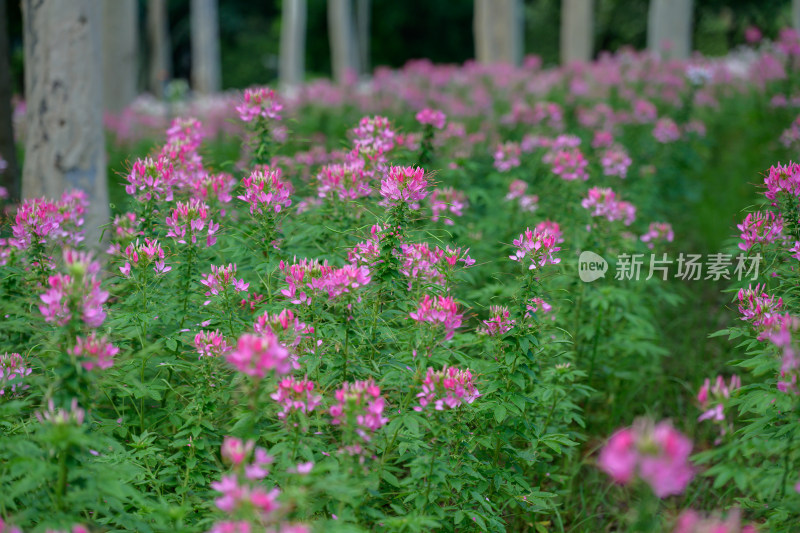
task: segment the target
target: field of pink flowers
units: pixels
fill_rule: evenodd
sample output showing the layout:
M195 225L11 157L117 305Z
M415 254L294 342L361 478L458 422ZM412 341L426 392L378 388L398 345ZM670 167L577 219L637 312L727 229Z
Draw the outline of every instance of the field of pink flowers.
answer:
M413 63L400 71L379 70L369 83L340 88L321 81L282 94L266 87L170 107L142 100L120 116L107 118L119 164L112 194L115 217L100 245L84 240L85 193L69 190L60 198L29 199L5 210L0 238L0 531L308 532L313 531L671 531L676 533L797 531L800 523L800 277L800 166L790 161L800 137L800 38L787 30L778 42L758 44L727 58L669 62L627 51L587 64L546 70L532 57L521 67ZM609 262L603 277L588 280L578 256L588 251ZM634 258L646 258L637 276Z

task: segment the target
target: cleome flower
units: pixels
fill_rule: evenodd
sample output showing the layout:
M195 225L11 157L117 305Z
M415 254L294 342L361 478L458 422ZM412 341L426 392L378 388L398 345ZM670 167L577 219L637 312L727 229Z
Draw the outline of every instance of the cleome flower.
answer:
M461 370L455 367L444 366L441 370L427 369L425 379L422 385L422 391L417 396L420 405L413 408L417 411L423 411L428 405L433 405L434 409L439 411L449 409L454 409L464 404L470 404L481 395L473 383L473 376L469 369Z

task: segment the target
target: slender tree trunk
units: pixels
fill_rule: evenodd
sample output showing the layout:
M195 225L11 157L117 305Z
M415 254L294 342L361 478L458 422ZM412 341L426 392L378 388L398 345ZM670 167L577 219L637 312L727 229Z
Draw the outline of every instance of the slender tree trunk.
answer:
M221 89L221 64L219 34L218 5L217 0L191 0L191 27L192 87L197 92L205 94L217 92Z
M102 0L103 16L103 72L104 102L107 110L117 112L121 110L132 102L137 95L138 59L138 4L136 0Z
M0 186L5 187L8 192L10 202L19 202L21 195L21 182L18 167L13 127L13 113L11 99L13 91L10 67L7 10L6 0L0 0L0 156L5 160L7 165L5 170L0 172Z
M148 87L152 94L159 98L163 98L165 85L172 77L171 58L171 49L169 31L168 16L166 0L148 0L147 9L147 29L149 54Z
M792 25L796 32L800 33L800 0L792 0Z
M328 0L328 16L333 76L337 83L345 83L349 77L358 73L358 63L357 38L354 25L352 4L351 0Z
M504 63L517 65L521 62L523 50L524 16L522 0L475 0L473 28L475 38L476 58L478 62L487 64L496 63Z
M371 72L370 49L371 8L371 0L356 0L356 23L358 42L359 61L360 73L366 75Z
M591 60L593 52L594 28L594 0L562 0L561 9L560 52L562 65L575 61L585 62Z
M23 194L26 198L43 196L57 199L66 188L79 188L87 193L91 203L84 219L89 246L98 246L101 225L108 222L109 212L102 116L103 100L101 57L100 5L93 0L22 0L24 32L25 78L27 109L25 156L23 176Z
M669 58L684 59L690 57L692 49L693 0L650 0L648 19L648 49Z
M305 52L307 5L306 0L282 0L282 11L279 74L280 82L284 87L297 85L303 82L305 75Z

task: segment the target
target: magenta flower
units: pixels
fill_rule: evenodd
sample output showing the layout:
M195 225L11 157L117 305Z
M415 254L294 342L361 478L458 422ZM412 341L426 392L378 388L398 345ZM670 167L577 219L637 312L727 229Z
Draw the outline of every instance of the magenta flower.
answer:
M236 179L229 174L225 173L214 174L204 173L190 184L192 196L198 200L205 202L211 201L215 199L222 204L226 204L232 202L232 193L237 183ZM220 215L224 216L225 212L223 208Z
M509 201L520 198L524 195L528 188L528 184L524 180L514 179L509 185L509 191L505 198L506 201Z
M18 353L6 353L0 357L0 397L7 398L15 396L21 391L26 389L30 386L23 383L24 379L30 375L32 370L23 356Z
M249 288L249 284L235 277L237 266L233 263L226 266L221 266L211 265L211 274L205 274L200 283L209 289L205 294L206 297L216 296L227 291L230 287L236 292L244 292ZM203 305L208 305L212 300L207 300Z
M363 160L357 159L352 162L348 162L323 166L317 174L317 189L319 198L337 198L342 201L353 200L369 196L372 190L369 182L370 176L365 169Z
M652 249L654 247L654 243L659 241L668 242L672 242L674 239L674 231L669 223L654 222L649 224L648 232L640 237L640 241L647 243L648 248Z
M603 217L612 222L620 220L627 226L634 222L636 214L636 208L628 202L618 200L614 191L609 188L592 187L588 192L587 197L582 200L581 205L586 209L591 210L591 215L595 217Z
M56 274L49 277L47 282L48 288L40 297L43 304L38 307L47 322L53 322L59 325L66 325L73 317L78 316L88 327L95 328L103 324L106 315L103 305L109 297L108 293L100 288L100 282L95 278L100 268L99 263L92 261L91 253L80 253L67 248L64 252L64 260L69 274Z
M633 112L635 121L639 123L648 123L656 121L658 112L656 106L650 101L640 99L635 101L633 105Z
M253 326L256 333L260 333L268 331L278 336L281 343L290 347L295 347L299 345L303 339L307 338L314 333L314 328L303 323L297 318L292 310L284 309L277 313L270 314L266 312L257 317L256 321ZM293 366L299 370L299 365L293 359Z
M133 267L144 269L151 265L158 276L162 275L170 271L172 267L166 265L164 260L165 254L159 242L155 239L151 240L146 237L143 244L137 239L135 242L128 245L125 250L126 263L119 270L125 278L130 277Z
M292 412L299 412L305 414L311 412L321 403L322 397L313 393L315 386L314 381L306 380L298 380L290 376L281 379L278 384L276 392L269 396L282 406L282 411L278 414L278 418L284 419Z
M208 205L196 199L192 199L188 202L178 202L171 215L166 217L166 224L169 229L166 236L173 237L179 244L187 244L187 239L193 245L197 243L198 234L202 236L205 229L206 246L210 247L216 243L215 235L219 228L219 224L215 224L210 217Z
M173 120L166 132L166 142L159 155L172 164L172 180L174 185L179 188L191 188L198 179L204 174L202 158L198 152L203 138L202 124L195 118L179 118Z
M724 422L725 418L724 413L724 401L730 397L732 392L741 387L741 380L736 374L730 377L730 383L726 384L722 376L717 376L716 381L712 387L710 380L706 378L703 385L698 392L697 399L704 412L698 417L698 421L702 421L712 419L718 422ZM724 425L722 431L723 436L726 431Z
M795 197L800 197L800 164L789 162L786 166L779 165L770 167L768 175L764 178L764 184L766 188L765 195L768 199L773 201L772 206L777 205L776 198L782 194Z
M430 125L438 129L444 128L446 117L444 113L440 110L436 110L428 108L425 108L418 112L415 117L418 122L423 125Z
M613 478L617 483L629 484L635 475L645 481L659 498L682 493L694 476L694 470L688 461L692 448L692 441L673 428L669 422L664 421L654 425L652 421L638 420L633 427L619 430L610 439L601 452L598 462L599 467Z
M738 293L738 298L739 302L738 307L739 311L742 315L741 319L752 323L753 327L765 329L771 325L778 318L784 301L779 297L776 299L766 292L766 287L758 283L754 289L751 285L746 289L741 289Z
M329 301L335 299L344 294L349 294L371 282L371 275L368 267L347 264L339 268L328 265L326 260L322 263L316 260L301 259L300 261L292 264L281 261L279 268L284 274L288 287L280 291L295 304L310 304L313 295L326 294Z
M673 533L758 533L755 526L741 523L741 514L738 509L734 509L728 512L728 516L723 520L717 512L709 516L702 516L696 511L690 509L683 511L676 521Z
M800 355L793 341L794 334L800 327L800 320L788 313L771 319L767 323L765 330L759 338L768 340L782 351L782 358L780 370L780 379L777 384L777 388L782 392L800 394L797 384L800 367Z
M445 187L434 191L430 198L432 214L431 220L434 222L438 221L442 213L449 213L455 217L459 217L463 216L463 211L468 205L467 199L465 194L450 187ZM452 218L444 218L443 222L447 225L454 225Z
M506 172L512 169L520 166L520 161L521 149L518 143L512 142L505 142L507 143L498 144L493 153L494 161L494 167L501 172Z
M223 461L237 467L243 463L249 456L253 450L255 444L253 440L244 441L238 438L225 436L221 449L221 454Z
M742 224L736 226L742 232L740 237L743 241L738 246L741 250L746 251L753 247L756 244L765 244L774 242L780 238L783 228L783 222L782 218L769 211L765 213L759 211L754 213L748 213Z
M390 122L387 118L380 116L363 117L357 126L352 131L354 138L354 142L359 154L363 155L380 166L385 160L385 154L394 149L395 139L395 134Z
M246 89L243 96L243 101L235 108L241 120L245 122L251 122L259 118L267 120L269 119L277 121L281 120L280 113L284 106L279 102L275 91L267 87L256 88Z
M220 481L211 483L211 488L223 494L214 501L220 510L233 514L237 509L246 508L254 509L264 516L268 516L276 511L280 507L277 501L280 491L276 488L268 492L260 487L253 487L247 484L240 484L240 480L235 475L223 476Z
M126 178L128 182L125 188L126 192L141 202L156 201L172 201L174 180L172 163L164 157L160 157L155 162L152 158L138 159L133 165L131 171Z
M578 148L565 148L558 150L554 150L545 155L543 161L549 164L553 173L566 181L584 180L588 180L589 176L586 170L588 162Z
M217 330L213 331L202 331L196 334L194 340L194 344L200 358L205 357L219 357L227 355L233 348L227 344L222 334Z
M423 200L427 195L428 182L425 176L425 171L419 167L403 167L391 166L385 174L381 182L380 194L385 200L385 205L396 205L399 203L410 203Z
M484 327L479 329L478 332L492 337L502 335L511 330L515 324L515 320L510 319L510 313L507 307L497 306L490 306L489 312L490 314L490 319L483 321Z
M680 139L681 135L680 131L676 123L671 118L665 117L657 121L653 130L653 135L657 141L664 144L676 141Z
M277 374L286 374L291 371L291 363L290 354L286 347L282 345L274 334L264 332L258 335L252 334L244 334L238 340L236 349L226 354L226 360L235 368L244 374L258 378L265 378L268 373L273 371Z
M63 245L75 246L84 240L84 233L82 229L84 221L83 216L88 206L88 200L86 194L82 191L75 190L65 192L58 201L50 201L44 198L24 200L17 209L12 230L13 236L8 239L8 244L20 250L27 250L33 245Z
M49 423L55 425L71 425L80 426L84 423L86 412L78 406L77 399L73 398L68 409L59 408L55 409L53 399L48 400L48 407L46 411L36 412L35 415L41 424Z
M609 176L617 176L621 178L626 178L628 169L631 165L632 161L626 150L619 146L614 146L604 151L601 157L601 163L604 175Z
M443 327L445 331L445 340L451 340L456 329L461 326L463 318L463 314L459 312L458 304L452 297L439 295L431 297L429 294L425 294L419 302L417 309L409 314L410 318L421 323L427 323L435 327Z
M242 179L241 183L244 189L244 194L236 197L250 204L250 214L269 212L280 213L282 209L290 207L292 203L291 198L293 191L292 183L282 180L282 172L280 168L271 169L265 166L263 170L254 170L249 177Z
M454 409L465 404L470 404L481 395L473 383L473 377L469 369L463 370L453 367L444 366L441 370L436 371L432 368L428 368L422 386L422 391L417 396L420 405L413 408L417 411L422 411L429 405L433 405L435 410L439 411L447 409Z
M525 317L530 317L539 312L543 314L548 314L553 310L552 305L547 302L539 297L535 297L530 299L526 306L526 310ZM551 317L554 319L556 317Z
M529 260L528 270L536 269L551 264L559 264L560 258L554 257L554 253L560 251L560 247L556 246L556 236L545 230L533 229L527 228L526 231L513 241L513 245L518 248L513 255L509 256L511 260L519 262L524 265Z
M92 332L86 337L77 336L75 345L72 349L68 350L70 354L76 357L85 369L91 371L97 368L104 370L113 367L113 357L119 352L119 348L115 347L108 341L106 337L98 338L95 332Z
M387 423L388 419L383 416L385 401L378 386L370 379L369 381L357 381L353 383L343 383L341 388L334 393L337 403L330 408L329 412L332 417L331 424L351 428L366 442L371 441L371 435Z

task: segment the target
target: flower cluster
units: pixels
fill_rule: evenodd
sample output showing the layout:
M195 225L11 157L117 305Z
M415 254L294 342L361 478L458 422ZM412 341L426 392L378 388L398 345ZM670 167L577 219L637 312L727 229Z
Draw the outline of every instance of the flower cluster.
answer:
M435 410L454 409L464 404L470 404L481 395L473 383L473 376L469 369L463 370L453 367L444 366L441 370L436 371L432 368L428 368L422 386L422 391L416 395L420 405L413 408L418 411L422 411L429 405L433 405Z
M73 398L68 409L58 408L57 410L52 399L48 400L48 406L47 410L36 413L36 418L43 424L47 423L60 426L65 425L72 425L79 426L83 424L86 414L85 410L79 407L77 399Z
M440 110L436 110L428 108L425 108L418 112L415 117L418 122L423 125L430 125L437 129L440 129L444 128L446 117L445 113Z
M580 202L583 208L591 210L592 217L604 217L610 222L622 220L626 226L632 224L635 219L636 213L636 208L630 203L617 199L614 191L609 188L592 187L588 192L587 197Z
M506 172L521 165L520 161L521 149L519 144L514 142L509 142L498 144L493 154L494 158L494 167L501 172Z
M660 241L667 242L672 242L674 239L674 232L671 225L668 223L654 222L649 225L647 233L643 234L640 238L641 241L647 244L648 248L652 249L655 243Z
M226 355L227 362L244 374L258 378L263 378L267 376L268 372L273 371L278 374L286 374L292 370L291 358L288 349L280 343L275 335L270 332L263 332L259 334L244 334L238 339L237 347Z
M453 216L458 217L463 216L463 211L468 205L465 194L450 187L444 187L433 192L430 199L432 214L431 220L437 223L442 213L449 212ZM447 217L442 220L447 226L455 224L451 218Z
M186 244L188 239L193 245L197 243L198 234L202 233L208 225L205 235L207 248L214 245L217 239L215 235L219 228L219 224L215 224L210 218L208 205L198 199L192 199L188 202L178 202L171 215L166 217L166 224L169 228L166 236L174 238L179 244Z
M439 295L433 297L425 293L419 302L416 310L411 312L410 316L413 320L430 324L434 326L442 326L445 331L445 340L451 340L456 329L461 326L463 318L463 314L459 312L458 304L452 297Z
M800 164L790 162L786 165L782 165L772 166L764 180L764 184L766 188L765 195L769 200L773 201L773 205L776 205L776 200L780 194L784 194L793 197L800 197Z
M736 226L741 232L741 237L742 241L738 246L741 250L746 251L753 247L756 244L764 244L774 242L780 237L783 229L783 222L782 218L769 211L765 213L759 211L754 213L748 213L742 224Z
M542 314L547 314L551 312L553 308L551 304L539 297L535 297L530 299L526 305L526 312L525 316L530 317L537 313L541 311Z
M280 340L284 345L294 347L298 346L303 339L314 332L313 326L308 326L297 318L292 310L284 309L277 313L270 314L265 312L257 318L253 326L255 332L260 333L266 331L270 331L279 337Z
M717 422L724 422L725 418L724 411L724 401L730 397L732 392L741 387L741 381L738 375L732 375L728 384L726 384L722 376L718 376L712 386L709 378L706 378L697 395L697 400L704 412L698 417L698 421L702 421L711 419ZM721 434L725 435L725 429L723 425Z
M786 393L800 394L798 387L798 373L800 373L800 355L793 342L793 336L800 327L800 320L788 313L776 318L770 328L764 334L769 341L781 350L782 356L780 371L780 379L776 385L779 391Z
M531 195L525 194L529 185L524 181L516 179L509 184L509 191L505 197L506 201L518 200L521 212L535 212L538 208L539 197L536 195Z
M208 297L218 295L225 292L231 286L235 292L244 292L249 288L249 284L242 279L237 279L234 275L237 269L236 264L229 264L226 266L221 266L211 265L211 273L205 274L203 279L199 282L209 289L204 295ZM203 305L208 305L211 300L207 300Z
M322 397L313 393L315 385L313 381L305 379L299 380L290 376L281 379L278 384L276 392L269 396L282 406L282 411L278 414L278 418L284 419L292 412L299 412L305 414L311 412L321 403Z
M655 424L648 420L638 420L633 427L619 430L611 437L599 455L598 466L618 483L627 484L631 482L635 475L645 481L659 498L682 493L694 476L694 471L689 461L693 443L666 421Z
M387 418L383 416L385 401L378 386L370 379L369 381L344 382L342 387L335 392L336 404L330 407L329 412L332 417L331 424L351 428L366 442L371 441L371 435L388 422Z
M63 245L76 245L85 239L82 228L84 221L83 216L88 206L88 202L85 192L77 191L66 191L58 201L50 201L44 198L24 200L17 209L12 230L13 236L8 240L8 244L20 250L27 250L32 246Z
M226 204L232 202L232 193L237 183L235 178L229 174L225 173L214 174L204 173L191 184L191 193L193 197L201 201L208 202L216 199L219 203ZM225 216L225 211L223 208L220 215Z
M333 198L334 194L340 201L354 200L369 196L372 190L369 181L369 175L365 170L364 163L362 159L357 159L352 162L326 165L321 168L317 175L317 190L319 198Z
M380 116L363 117L358 124L352 131L354 138L354 144L360 154L365 156L379 166L385 163L385 154L393 149L395 144L395 134L390 122L387 118Z
M166 132L166 142L161 151L161 156L172 163L172 181L177 188L190 188L203 172L203 163L199 151L203 138L202 124L195 118L179 118L173 120Z
M205 357L219 357L227 355L233 348L227 344L222 334L217 330L213 331L202 331L196 334L194 340L194 345L200 358Z
M601 157L601 163L604 175L609 176L617 176L624 179L627 175L628 169L631 165L632 161L626 150L620 146L615 146L604 151Z
M275 91L267 87L256 88L246 89L243 96L243 101L235 108L241 120L245 122L251 122L259 118L277 120L281 120L280 113L284 106L279 102Z
M24 357L18 353L5 353L0 358L0 397L8 398L15 395L20 391L29 387L22 383L24 379L31 374L32 370L28 365Z
M63 256L69 274L56 274L49 277L47 283L48 289L39 297L43 303L38 307L47 322L53 322L59 325L65 325L74 317L79 317L88 326L92 328L100 327L107 316L103 306L110 294L100 288L100 282L96 276L100 269L100 264L92 260L91 253L76 252L70 249L65 249Z
M730 512L724 520L718 514L713 514L709 516L703 516L699 513L690 509L681 513L676 522L672 533L757 533L756 527L750 524L741 524L741 514L737 508Z
M291 198L293 190L292 184L282 179L282 172L280 168L270 169L266 167L252 172L250 176L242 179L241 183L245 193L236 197L250 204L250 214L260 214L265 211L279 213L284 208L290 207L292 203Z
M126 263L119 269L124 277L131 277L132 267L141 268L146 268L152 264L155 272L160 275L169 272L173 267L167 266L164 260L165 254L159 242L155 239L151 240L146 237L143 244L137 239L134 243L130 243L125 250Z
M410 203L423 200L428 194L427 188L429 183L426 178L424 169L417 167L407 167L391 166L384 175L381 181L380 193L384 200L386 205L396 205L399 203Z
M510 313L507 307L499 306L490 306L489 312L490 318L483 321L484 327L478 330L479 332L492 337L502 335L511 330L515 324L515 320L510 319Z
M655 125L653 131L653 135L658 142L665 144L679 140L681 136L680 130L676 123L670 118L665 117L658 120Z
M753 327L765 329L774 323L780 313L783 304L783 300L780 296L776 299L765 291L766 287L758 283L754 289L751 285L746 289L740 289L738 293L738 298L739 302L738 307L739 311L742 315L741 319L752 323Z
M140 159L134 162L131 171L126 178L128 182L125 188L126 192L141 202L158 201L172 201L174 180L173 175L173 164L163 156L155 160L150 158Z
M111 344L106 337L98 338L95 332L92 332L86 337L77 336L75 345L72 349L68 350L70 354L77 358L85 369L91 371L97 368L104 370L113 367L113 358L120 350Z
M370 283L371 279L369 267L347 264L339 268L328 265L326 260L322 263L316 260L303 259L292 264L281 261L279 267L288 286L280 292L295 304L310 304L314 293L326 293L329 301L335 299L343 294L351 292Z
M560 251L560 247L556 246L557 236L546 230L534 229L526 228L525 232L512 242L517 249L513 255L509 256L511 260L519 262L524 265L525 261L531 261L527 268L530 270L536 269L551 264L559 264L560 258L554 257L554 253Z
M544 162L549 164L553 173L566 181L582 180L584 181L588 180L589 176L586 170L588 163L583 154L578 148L565 148L548 152L543 158Z

